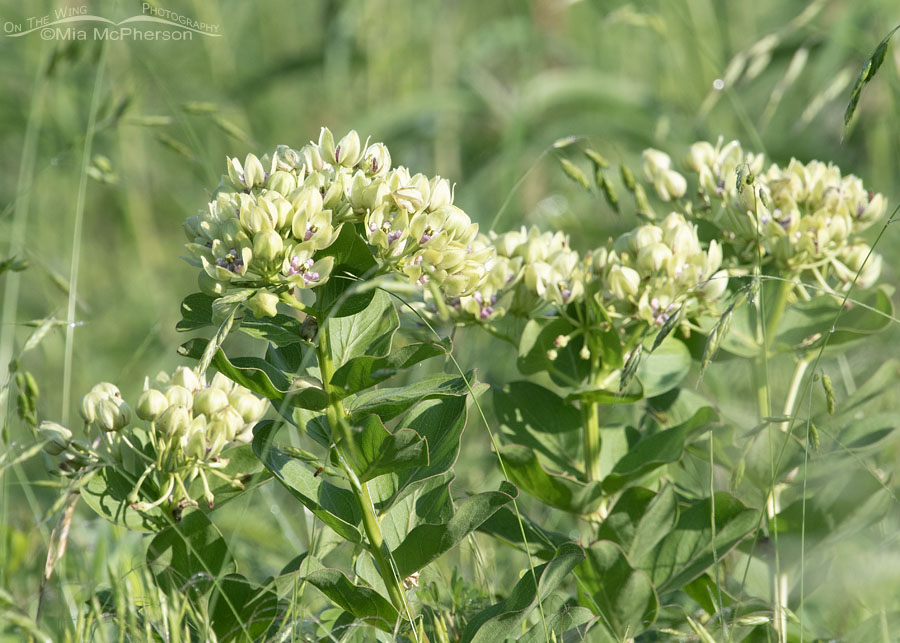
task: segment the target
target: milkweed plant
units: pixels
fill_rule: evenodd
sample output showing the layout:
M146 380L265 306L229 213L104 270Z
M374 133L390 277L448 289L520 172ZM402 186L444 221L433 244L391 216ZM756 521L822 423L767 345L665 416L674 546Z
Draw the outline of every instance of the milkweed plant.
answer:
M658 640L666 631L713 640L792 640L805 634L797 617L796 570L785 553L803 526L794 519L811 499L798 474L823 439L860 431L852 412L865 400L853 395L836 405L834 388L818 366L822 353L883 329L893 312L887 290L878 283L882 263L863 233L885 219L886 200L829 162L791 160L783 167L722 138L670 153L647 148L637 173L570 139L553 148L565 173L620 215L631 206L638 226L595 247L538 226L486 231L455 203L455 185L396 164L386 146L323 129L317 142L229 160L208 205L185 221L185 261L196 271L198 291L182 301L180 331L208 331L180 346L187 365L146 378L140 397L125 401L116 383L98 383L82 397L79 427L44 421L37 428L50 464L99 516L150 536L146 558L157 586L183 594L198 639L475 641ZM285 553L285 568L262 584L242 576L213 519L232 498L275 480L329 533L322 548ZM428 566L478 532L480 543L525 553L518 582L498 594L446 608L448 588L426 580ZM453 487L454 466L470 414L485 422L503 483L465 496ZM755 418L725 413L703 392L706 370L714 360L747 369L757 393ZM480 382L456 363L450 337L481 332L496 355L516 355L513 381ZM315 588L332 605L303 620L291 602L299 586ZM237 331L262 341L263 350L236 356L224 339ZM769 364L790 361L795 375L784 391L768 385ZM528 512L570 527L566 535L546 528ZM761 570L768 581L745 586L746 570ZM884 378L878 374L862 388L884 390ZM705 490L686 482L692 475L710 480ZM431 376L407 376L427 361ZM782 553L764 545L781 537Z

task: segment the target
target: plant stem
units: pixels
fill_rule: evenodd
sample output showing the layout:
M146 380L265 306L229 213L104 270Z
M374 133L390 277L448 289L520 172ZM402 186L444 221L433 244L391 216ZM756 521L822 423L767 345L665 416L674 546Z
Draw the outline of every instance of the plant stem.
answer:
M355 442L340 398L332 387L331 382L335 369L331 354L328 319L320 321L317 354L322 382L328 397L328 406L326 413L330 428L334 434L339 461L350 482L351 490L356 496L363 513L362 521L369 545L367 549L374 559L379 573L384 582L393 605L403 615L412 622L412 614L395 567L391 563L390 550L384 541L378 518L367 485L359 480L354 469L354 463L359 461L358 447Z
M585 472L588 481L601 480L600 461L600 437L598 403L582 401L581 405L583 421L583 441L585 464Z

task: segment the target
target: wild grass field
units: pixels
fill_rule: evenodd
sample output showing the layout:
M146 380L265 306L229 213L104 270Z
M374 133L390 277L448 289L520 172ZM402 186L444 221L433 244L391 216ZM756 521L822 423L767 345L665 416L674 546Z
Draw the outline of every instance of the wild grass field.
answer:
M187 41L78 40L34 32L18 37L10 25L24 25L79 3L0 1L0 259L21 262L0 274L0 414L0 640L182 640L189 600L158 594L144 560L148 537L112 524L65 495L71 480L47 474L53 460L30 450L38 438L18 411L16 373L30 372L39 389L34 418L80 427L79 400L98 381L116 381L126 399L138 399L147 377L190 363L175 350L190 337L176 330L181 299L197 290L197 270L185 263L183 220L205 207L225 170L225 159L315 141L324 125L340 136L352 129L388 146L394 162L451 180L456 204L486 231L533 226L569 234L574 248L584 252L643 223L627 207L617 213L595 186L587 191L562 170L561 157L589 166L574 150L589 146L609 160L620 202L630 200L615 168L622 163L640 169L642 149L656 147L680 161L691 142L735 139L781 166L795 159L832 162L886 197L888 217L900 200L900 42L889 45L883 66L865 89L850 127L844 128L844 110L862 64L900 19L896 1L539 0L501 1L376 0L88 2L86 12L118 22L158 7L216 26L215 37L198 33ZM900 326L892 316L883 331L823 355L817 373L831 374L838 408L885 364L893 364L882 394L851 418L878 417L884 426L867 451L823 434L821 450L805 449L814 467L798 496L810 499L802 514L784 517L784 530L799 537L772 544L790 575L791 628L784 640L893 641L900 636L900 588L897 399ZM270 481L210 514L245 576L260 584L330 532L281 487ZM434 591L448 614L461 619L504 598L530 564L522 551L479 532L422 572L420 591ZM752 428L759 413L749 360L714 360L700 382L695 368L681 386L708 397L721 415ZM455 469L455 497L496 489L504 478L491 446L491 432L501 433L485 397L487 424L472 411ZM479 381L499 386L516 378L516 349L472 328L454 331L453 354L463 372L476 367ZM291 593L279 640L341 640L314 626L333 617L322 594L302 584ZM678 490L706 485L728 491L733 462L706 469L707 441L701 438L665 474ZM661 604L658 626L636 640L726 640L728 630L714 617L698 630L672 614L697 615L695 607ZM594 527L520 493L517 509L543 528L590 545ZM772 604L770 570L744 552L721 562L746 592ZM898 278L898 230L881 222L864 233L884 259L879 282L892 298ZM791 387L794 354L773 356L765 388L778 406ZM70 525L65 549L44 578L62 524ZM260 351L257 341L235 335L228 340L236 352ZM825 395L816 381L806 401L824 409ZM393 640L360 628L354 640ZM779 640L772 628L747 640ZM530 628L545 617L535 609L526 619ZM607 419L626 421L627 412L617 409ZM335 558L350 565L355 552Z

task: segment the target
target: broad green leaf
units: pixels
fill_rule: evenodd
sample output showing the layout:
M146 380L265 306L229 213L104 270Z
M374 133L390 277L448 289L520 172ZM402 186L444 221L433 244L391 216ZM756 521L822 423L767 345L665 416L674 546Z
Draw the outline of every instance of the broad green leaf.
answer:
M328 247L317 253L316 258L334 257L334 266L330 277L326 283L316 289L316 308L330 317L337 318L356 314L365 309L375 296L375 289L355 294L348 294L348 290L358 283L360 279L371 275L377 264L371 252L354 224L343 224L337 239Z
M657 497L657 493L642 487L634 486L624 490L618 498L607 516L600 524L597 531L597 538L601 540L609 540L618 544L625 550L630 548L639 524L649 505Z
M279 347L289 346L304 341L301 335L302 322L294 317L284 314L278 314L272 317L256 318L248 312L241 321L239 330L252 337L267 341Z
M584 482L570 477L548 473L541 465L534 451L520 445L502 446L500 451L505 469L511 481L528 493L547 505L572 513L587 515L591 514L597 510L604 497L603 487L601 481Z
M378 510L383 513L394 503L411 491L414 483L440 475L450 470L456 461L460 450L460 439L467 420L466 396L455 396L442 399L424 401L413 407L400 421L398 425L410 428L427 441L429 460L427 465L415 467L376 478L369 486Z
M211 621L211 626L219 641L257 641L264 635L280 612L278 595L269 589L256 586L240 574L234 573L227 575L218 582L209 600L209 610Z
M379 289L364 309L357 313L326 320L332 357L335 366L340 367L352 358L363 355L382 357L388 355L393 335L399 327L399 318L389 295Z
M363 540L357 526L362 518L362 512L353 493L332 484L316 473L316 469L305 462L292 458L274 444L273 439L280 426L268 420L258 423L254 430L253 449L255 454L283 485L315 515L327 525L350 542L359 543Z
M392 632L398 617L398 612L389 601L371 588L354 585L343 573L336 569L325 568L306 575L305 580L318 589L337 605L351 614L357 620L386 632Z
M398 567L400 577L404 578L419 570L442 554L454 547L467 535L478 527L502 506L512 501L518 495L515 487L504 481L499 491L479 493L463 502L447 522L442 524L420 524L412 529L403 541L392 553Z
M502 507L483 523L479 526L478 531L489 534L502 541L522 549L526 546L521 532L524 532L528 547L534 555L544 560L552 558L558 548L572 539L567 535L553 532L546 530L523 514L519 514L522 520L521 529L516 515L510 508Z
M373 414L365 418L353 437L357 444L361 462L356 462L359 478L362 483L381 475L415 467L427 466L429 459L427 442L412 429L406 428L397 429L392 433L388 432L379 418Z
M285 373L300 373L303 369L304 364L308 359L311 363L315 361L311 358L314 353L313 349L309 348L309 355L304 349L304 345L297 343L281 346L277 346L270 344L267 348L265 360L277 369Z
M453 515L453 504L449 488L454 478L453 472L449 471L411 484L408 492L380 517L383 536L387 545L393 550L400 545L412 529L421 524L437 524L446 523ZM369 582L373 587L377 587L375 583Z
M637 369L637 378L642 386L644 397L654 397L671 390L678 386L688 374L692 365L691 355L686 345L675 337L667 337L653 352L645 353Z
M711 509L712 503L710 497L696 502L681 512L675 528L649 553L641 559L631 561L635 568L645 570L660 594L670 590L679 588L693 580L713 564L713 547ZM746 507L734 497L724 492L715 493L715 547L717 555L720 559L758 526L759 512Z
M301 432L303 432L323 447L328 448L332 447L332 441L331 430L325 413L317 411L313 411L297 407L292 410L291 419Z
M220 581L222 576L234 570L235 564L222 534L209 520L205 514L198 510L186 514L180 522L167 528L156 535L147 548L146 561L158 585L163 591L185 593L195 600Z
M468 372L464 378L446 374L438 374L427 377L403 387L375 389L363 392L349 400L346 405L354 420L372 413L376 414L385 422L397 416L419 402L430 399L463 396L476 387L474 372Z
M704 406L691 419L673 428L664 430L638 442L615 466L613 470L603 481L603 488L606 493L613 493L621 489L630 482L638 479L660 466L677 461L681 458L686 442L711 423L717 421L718 416L712 408Z
M621 638L636 636L648 628L656 618L659 607L658 597L647 573L633 568L622 549L612 541L601 540L592 544L585 552L586 558L574 571L579 581L579 603L601 617L601 621Z
M211 363L216 369L234 381L250 390L271 400L275 406L285 405L316 410L324 409L328 404L327 396L323 389L316 386L302 385L306 383L302 380L297 380L297 385L293 385L286 375L261 358L251 357L236 358L231 361L220 348L215 354ZM182 345L179 350L180 355L199 360L209 341L203 338L195 338Z
M181 312L182 318L176 325L177 331L190 331L212 325L212 304L215 298L202 293L194 293L185 297L181 304Z
M546 388L528 381L518 381L509 384L504 389L492 388L494 411L504 433L511 441L533 449L548 462L552 463L558 470L567 471L574 474L575 470L572 464L571 452L560 434L575 433L583 426L580 411ZM574 435L574 440L580 440L580 435Z
M647 505L636 525L633 537L626 549L629 559L636 560L643 560L653 549L676 525L679 515L678 499L673 487L669 485L660 490Z
M588 376L590 369L589 361L578 356L584 340L580 337L573 338L564 348L557 348L554 343L558 336L571 334L575 329L567 320L560 318L541 318L530 320L523 329L519 345L517 365L522 375L530 375L544 371L548 371L554 381L559 384L571 386L573 382L581 382ZM551 349L556 350L557 356L555 360L550 360L547 354Z
M368 355L361 355L350 359L334 373L331 382L338 394L342 397L370 388L403 370L432 357L443 355L449 352L449 339L439 343L420 343L407 345L383 357Z
M80 490L81 497L97 514L116 524L120 524L133 531L156 532L170 524L159 507L155 507L145 512L138 512L131 508L131 503L128 499L140 474L127 478L112 466L105 466L98 470ZM142 484L143 498L152 501L159 497L160 491L148 480Z
M565 605L558 611L545 617L547 630L555 635L557 641L580 640L588 641L585 637L589 624L594 618L590 610L577 606ZM542 643L546 641L543 623L537 623L522 635L516 639L516 643Z
M543 601L554 593L556 589L585 558L584 551L577 545L568 542L562 546L552 560L531 570L526 570L506 599L480 612L470 619L460 638L461 643L494 643L504 640L515 632L531 610L537 604L538 594Z

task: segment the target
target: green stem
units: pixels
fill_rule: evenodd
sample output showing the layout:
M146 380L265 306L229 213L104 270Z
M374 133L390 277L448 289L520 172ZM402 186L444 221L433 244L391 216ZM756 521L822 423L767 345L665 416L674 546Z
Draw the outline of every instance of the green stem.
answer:
M583 433L583 440L585 463L585 471L588 481L601 480L600 461L600 436L598 403L582 401Z
M356 495L362 510L362 521L369 545L367 549L374 559L379 573L386 586L392 603L397 610L412 622L412 614L395 567L391 565L391 556L389 547L385 543L373 502L366 484L358 479L353 465L360 461L357 447L340 398L332 386L331 382L335 369L331 354L328 319L320 321L317 354L321 377L329 402L326 414L331 429L335 435L336 448L340 464L349 479L352 492Z

